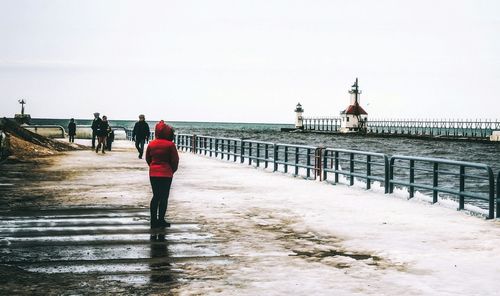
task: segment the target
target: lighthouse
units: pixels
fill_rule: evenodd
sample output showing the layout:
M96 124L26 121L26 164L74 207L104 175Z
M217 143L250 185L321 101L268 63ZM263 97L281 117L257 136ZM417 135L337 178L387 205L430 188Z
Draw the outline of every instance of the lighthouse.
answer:
M299 102L296 106L295 111L296 115L295 126L296 129L304 129L303 122L302 114L304 111L300 103Z
M361 132L366 131L366 125L368 114L359 104L361 91L359 90L358 79L357 77L349 92L350 96L350 104L345 110L340 113L341 117L341 125L340 132L346 133L351 132Z

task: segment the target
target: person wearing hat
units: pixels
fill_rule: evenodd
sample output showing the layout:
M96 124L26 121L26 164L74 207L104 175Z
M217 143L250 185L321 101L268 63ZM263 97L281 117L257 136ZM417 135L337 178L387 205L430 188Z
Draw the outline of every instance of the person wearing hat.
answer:
M137 150L139 153L138 158L141 159L143 155L145 142L150 140L149 139L150 135L150 130L149 126L145 120L145 116L143 114L139 115L139 121L135 123L132 135L132 140L135 141L135 146Z
M94 119L91 126L92 132L92 149L95 149L95 142L97 134L97 132L101 124L102 119L98 116L101 115L97 112L95 112L94 115Z
M168 203L169 194L174 174L178 168L179 156L175 145L172 141L174 136L173 128L161 121L155 127L155 139L148 144L145 157L149 168L149 173L153 196L150 203L151 224L151 228L159 228L170 227L170 223L165 220Z

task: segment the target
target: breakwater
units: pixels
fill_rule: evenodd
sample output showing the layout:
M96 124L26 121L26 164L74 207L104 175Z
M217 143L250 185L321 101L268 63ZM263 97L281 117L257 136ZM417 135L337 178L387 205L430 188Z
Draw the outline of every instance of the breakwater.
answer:
M308 179L353 185L358 181L362 181L368 190L374 185L384 188L385 193L393 193L395 187L403 188L408 191L408 198L414 198L416 190L431 197L430 202L435 203L441 199L450 199L457 202L457 210L466 210L483 215L490 219L498 217L500 212L499 192L495 198L495 176L492 167L485 164L436 158L394 155L354 150L328 148L315 146L287 144L231 138L204 136L189 134L177 134L175 140L177 146L181 150L235 162L245 163L277 172L289 173L295 176L302 176ZM496 182L500 182L500 172Z

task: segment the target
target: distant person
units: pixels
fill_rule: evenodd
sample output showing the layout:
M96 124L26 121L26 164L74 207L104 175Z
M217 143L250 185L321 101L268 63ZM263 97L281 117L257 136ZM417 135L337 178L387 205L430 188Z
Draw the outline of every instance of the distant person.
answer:
M74 142L74 138L76 134L76 124L73 117L72 119L71 117L69 124L68 123L68 128L69 142L72 143Z
M106 116L103 116L98 127L97 126L96 135L98 139L98 144L95 150L97 154L101 148L102 146L102 152L104 155L106 146L106 141L108 134L110 130L110 127L108 123L107 118Z
M139 153L138 158L142 159L144 148L145 141L149 141L150 134L150 130L149 126L145 120L145 116L142 114L140 115L139 116L139 121L135 123L132 135L132 140L135 141L135 146Z
M165 219L168 203L169 193L173 177L178 167L179 158L175 144L169 139L173 139L173 129L161 120L155 127L155 140L150 142L146 150L146 161L149 166L149 173L153 196L150 204L151 228L164 227L170 227L170 224Z
M109 132L106 140L107 148L108 151L111 151L112 147L112 143L114 142L114 136L115 138L114 131L113 129L110 129L110 132Z
M97 112L94 113L94 118L91 126L92 132L92 149L95 149L95 142L97 134L97 131L99 127L102 120L101 119L99 116L100 114Z

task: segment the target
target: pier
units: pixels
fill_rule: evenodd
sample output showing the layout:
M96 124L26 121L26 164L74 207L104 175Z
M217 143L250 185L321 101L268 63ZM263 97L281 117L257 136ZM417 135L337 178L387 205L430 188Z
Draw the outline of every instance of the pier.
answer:
M261 169L239 162L227 161L227 154L217 154L220 160L209 156L210 152L180 152L180 168L174 179L168 214L172 227L161 237L151 241L147 214L150 192L145 161L137 159L131 141L117 141L115 150L105 155L97 155L91 151L76 151L52 158L47 167L31 169L21 165L2 168L0 191L3 197L0 220L0 270L2 277L0 291L17 293L46 292L55 294L74 293L176 294L265 295L397 294L414 295L444 294L463 295L496 295L498 282L497 263L500 259L500 230L498 222L467 215L445 207L430 206L417 197L408 202L403 195L390 198L382 191L317 182L265 169L265 159L260 160ZM14 176L29 173L31 182L27 184ZM194 142L203 143L206 139L200 138Z
M432 120L416 119L368 119L366 123L366 129L365 133L369 135L383 135L437 138L456 139L483 140L488 140L494 131L500 131L500 120L454 120L436 119ZM307 132L314 132L337 133L340 131L341 117L303 117L303 130Z

